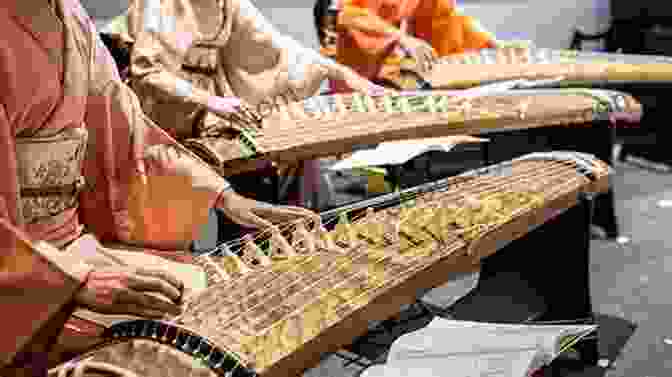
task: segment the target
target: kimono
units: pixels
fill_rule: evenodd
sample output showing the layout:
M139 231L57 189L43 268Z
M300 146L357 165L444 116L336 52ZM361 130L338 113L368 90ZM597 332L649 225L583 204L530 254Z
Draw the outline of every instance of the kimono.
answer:
M404 22L408 23L407 33L430 44L436 51L439 56L454 54L470 50L495 47L495 38L482 28L475 19L464 15L456 6L454 0L342 0L339 18L339 29L337 45L337 61L352 68L361 75L373 81L396 81L403 66L410 66L408 53L401 48L396 37L384 34L362 30L342 20L344 15L355 16L370 24L380 24L381 21L398 28ZM335 91L349 91L344 82L337 82L334 86Z
M126 41L133 41L129 77L131 85L138 95L146 114L179 141L209 137L219 138L218 142L202 141L207 149L221 161L225 161L229 144L220 140L234 138L242 125L216 115L219 110L219 97L236 96L253 107L265 100L280 98L298 100L319 94L322 82L327 78L329 67L336 63L301 45L293 39L278 32L255 7L250 0L209 0L205 1L177 0L133 0L126 14L114 20L104 31ZM284 175L303 176L303 169L297 166L288 167ZM306 162L313 174L319 165L314 162Z
M0 46L0 159L0 244L0 310L5 314L0 325L0 368L12 361L29 363L43 357L56 340L73 308L72 297L83 284L95 250L90 255L70 246L87 233L117 249L153 252L162 256L189 261L182 252L207 221L208 212L223 191L230 189L228 182L179 144L144 115L133 91L121 82L113 61L99 39L94 25L77 0L53 0L54 7L37 6L31 1L9 1L0 8L0 30L3 36ZM64 257L72 257L72 264L54 261L52 248L60 248ZM37 240L49 246L41 253L35 252Z

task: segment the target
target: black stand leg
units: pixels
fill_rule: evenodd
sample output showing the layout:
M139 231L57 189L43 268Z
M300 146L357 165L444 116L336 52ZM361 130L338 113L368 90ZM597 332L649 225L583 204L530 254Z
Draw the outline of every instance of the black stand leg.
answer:
M594 321L590 296L589 277L590 226L593 208L592 200L584 199L578 205L561 214L483 261L479 283L475 290L457 302L450 310L455 319L490 322L521 323L540 323L592 324ZM597 338L580 345L582 360L590 364L597 364Z
M482 152L482 156L483 160L482 161L482 165L485 166L491 165L490 158L490 143L489 141L481 144Z
M592 222L592 217L596 203L591 197L582 198L582 204L567 212L562 220L558 222L557 226L549 228L549 231L554 233L556 237L549 237L548 241L557 240L564 235L563 250L557 249L552 254L546 254L543 259L549 268L543 269L543 274L539 270L535 277L548 305L548 313L539 320L552 322L556 321L577 324L595 324L592 307L590 291L590 237L589 226ZM589 365L596 365L599 359L598 340L596 335L581 342L575 347L579 352L582 363ZM541 259L537 262L543 263Z
M610 121L597 121L593 124L586 127L579 126L574 128L555 128L550 131L550 145L551 149L562 150L568 150L586 153L594 155L601 160L612 165L613 155L613 149L616 137L616 131ZM619 237L619 230L616 213L614 193L612 188L608 192L597 197L595 203L595 214L593 220L593 224L602 227L606 233L608 238L613 239Z

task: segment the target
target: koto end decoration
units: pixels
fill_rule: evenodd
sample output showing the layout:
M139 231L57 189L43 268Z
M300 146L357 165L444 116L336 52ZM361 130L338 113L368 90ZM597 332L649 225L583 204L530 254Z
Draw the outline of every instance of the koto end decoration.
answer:
M563 125L579 125L602 119L609 119L610 113L623 112L636 116L641 113L641 105L630 96L617 92L593 90L542 90L474 95L442 91L403 93L374 97L357 94L348 94L314 97L303 101L272 104L272 110L263 120L263 127L244 129L237 139L211 138L188 139L183 144L226 176L256 169L258 158L287 163L334 155L350 151L359 145L399 140L462 135L474 135L502 130Z
M321 354L335 351L366 331L369 320L389 318L400 306L414 301L417 290L443 285L450 273L468 271L482 259L578 203L583 195L606 191L609 185L610 167L592 156L570 152L552 152L527 155L518 159L373 199L322 214L322 222L301 222L281 225L222 245L197 259L197 263L206 269L210 287L187 299L181 315L160 321L144 320L120 322L108 329L105 342L73 362L116 363L147 377L182 376L296 376L319 362Z

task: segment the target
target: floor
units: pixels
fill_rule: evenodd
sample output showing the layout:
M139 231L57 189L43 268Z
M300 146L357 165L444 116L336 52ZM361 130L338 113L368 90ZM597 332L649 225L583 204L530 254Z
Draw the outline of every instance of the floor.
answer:
M669 174L627 162L617 163L614 184L622 237L621 242L598 240L592 242L591 259L591 285L594 308L600 325L600 341L601 365L579 372L571 373L570 376L597 376L618 377L622 376L647 377L669 376L672 371L672 326L668 327L667 319L672 318L672 302L668 291L671 278L668 274L672 268L672 235L668 223L672 218L672 178ZM321 364L305 373L305 377L337 377L355 376L361 368L355 365L346 365L342 359L332 355L325 358ZM339 193L338 201L346 201L352 198L352 194ZM445 295L453 294L447 289Z

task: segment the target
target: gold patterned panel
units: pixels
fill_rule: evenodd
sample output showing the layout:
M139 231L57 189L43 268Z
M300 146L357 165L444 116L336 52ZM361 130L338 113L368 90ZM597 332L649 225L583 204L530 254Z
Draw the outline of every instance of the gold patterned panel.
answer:
M22 208L24 220L28 223L33 223L45 218L52 217L76 205L79 192L84 186L81 170L87 142L87 131L83 128L72 128L64 131L54 136L46 137L33 137L17 138L16 146L19 182L22 192Z

